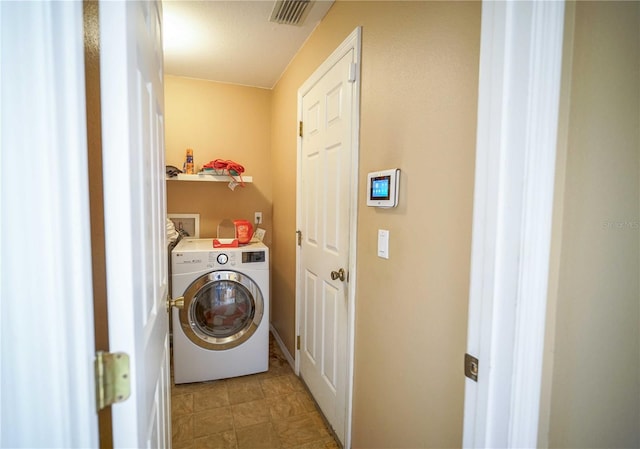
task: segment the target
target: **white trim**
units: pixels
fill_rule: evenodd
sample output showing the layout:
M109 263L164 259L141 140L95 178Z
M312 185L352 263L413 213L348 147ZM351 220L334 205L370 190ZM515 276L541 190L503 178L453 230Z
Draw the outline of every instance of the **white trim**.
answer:
M350 51L354 51L354 59L357 66L355 72L354 90L352 100L352 143L350 219L349 278L348 286L347 349L347 368L345 441L343 442L346 449L351 448L354 360L356 279L356 273L358 197L359 151L361 69L362 27L357 27L340 45L314 72L299 89L297 98L298 122L302 120L302 98L319 80L322 76L346 54ZM301 299L300 282L300 247L296 245L296 335L300 335L300 303ZM296 229L300 229L302 221L301 212L301 198L300 183L298 182L296 193ZM297 141L297 179L301 180L301 139ZM300 362L299 351L295 350L295 372L299 376L300 368Z
M94 330L88 183L82 2L0 2L0 95L3 113L0 119L0 355L0 447L98 447L98 433L94 379Z
M466 378L463 446L468 447L536 447L537 440L550 247L560 78L562 57L564 2L483 2L475 192L467 351L480 359L478 384Z
M280 335L272 324L270 324L270 330L283 354L287 360L293 371L295 371L295 362L294 358L288 350L282 339Z

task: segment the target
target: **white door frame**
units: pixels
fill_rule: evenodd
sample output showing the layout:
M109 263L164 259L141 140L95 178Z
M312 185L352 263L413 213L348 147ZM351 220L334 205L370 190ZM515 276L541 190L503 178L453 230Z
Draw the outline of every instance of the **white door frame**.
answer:
M463 446L475 448L498 447L536 447L537 441L550 249L564 20L564 2L502 2L484 1L482 8L482 20L476 168L467 352L479 359L478 383L466 378Z
M297 99L298 122L303 121L302 99L322 77L327 72L347 53L353 49L356 66L353 97L352 102L353 113L352 118L352 157L351 164L350 235L348 277L347 288L348 307L347 326L347 371L345 440L344 447L348 449L351 445L352 404L353 394L354 350L355 319L357 226L358 198L359 148L360 102L360 79L362 28L358 26L342 43L314 72L299 89ZM302 208L301 174L302 170L302 139L298 137L297 150L296 229L300 229L302 222L301 212ZM300 315L302 296L300 277L301 273L300 260L300 246L296 246L296 335L300 335ZM295 371L298 376L300 372L300 358L299 349L295 349Z
M94 330L88 183L82 2L0 2L0 200L0 447L98 447L98 432L94 380Z

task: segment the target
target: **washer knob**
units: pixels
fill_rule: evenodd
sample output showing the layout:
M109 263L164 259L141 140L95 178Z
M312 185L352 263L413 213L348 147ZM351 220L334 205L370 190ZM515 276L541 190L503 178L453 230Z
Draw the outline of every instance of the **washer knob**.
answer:
M226 264L228 261L228 257L226 254L222 253L217 256L217 262L222 265Z

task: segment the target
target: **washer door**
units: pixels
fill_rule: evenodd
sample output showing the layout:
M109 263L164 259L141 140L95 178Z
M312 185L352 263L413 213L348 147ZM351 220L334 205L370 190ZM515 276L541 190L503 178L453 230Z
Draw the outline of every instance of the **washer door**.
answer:
M238 346L250 338L257 329L262 319L264 308L263 296L257 284L249 277L241 273L228 270L209 273L195 280L187 289L184 294L185 303L179 314L182 329L187 337L195 344L206 349L215 350L224 350Z

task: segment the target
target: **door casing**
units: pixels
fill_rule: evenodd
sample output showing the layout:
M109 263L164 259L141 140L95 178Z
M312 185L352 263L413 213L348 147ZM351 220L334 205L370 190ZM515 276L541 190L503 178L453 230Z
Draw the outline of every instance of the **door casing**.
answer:
M561 76L564 16L564 2L483 2L482 15L476 165L467 352L479 359L478 382L466 378L463 441L463 447L537 447L537 441L549 267L560 84Z

